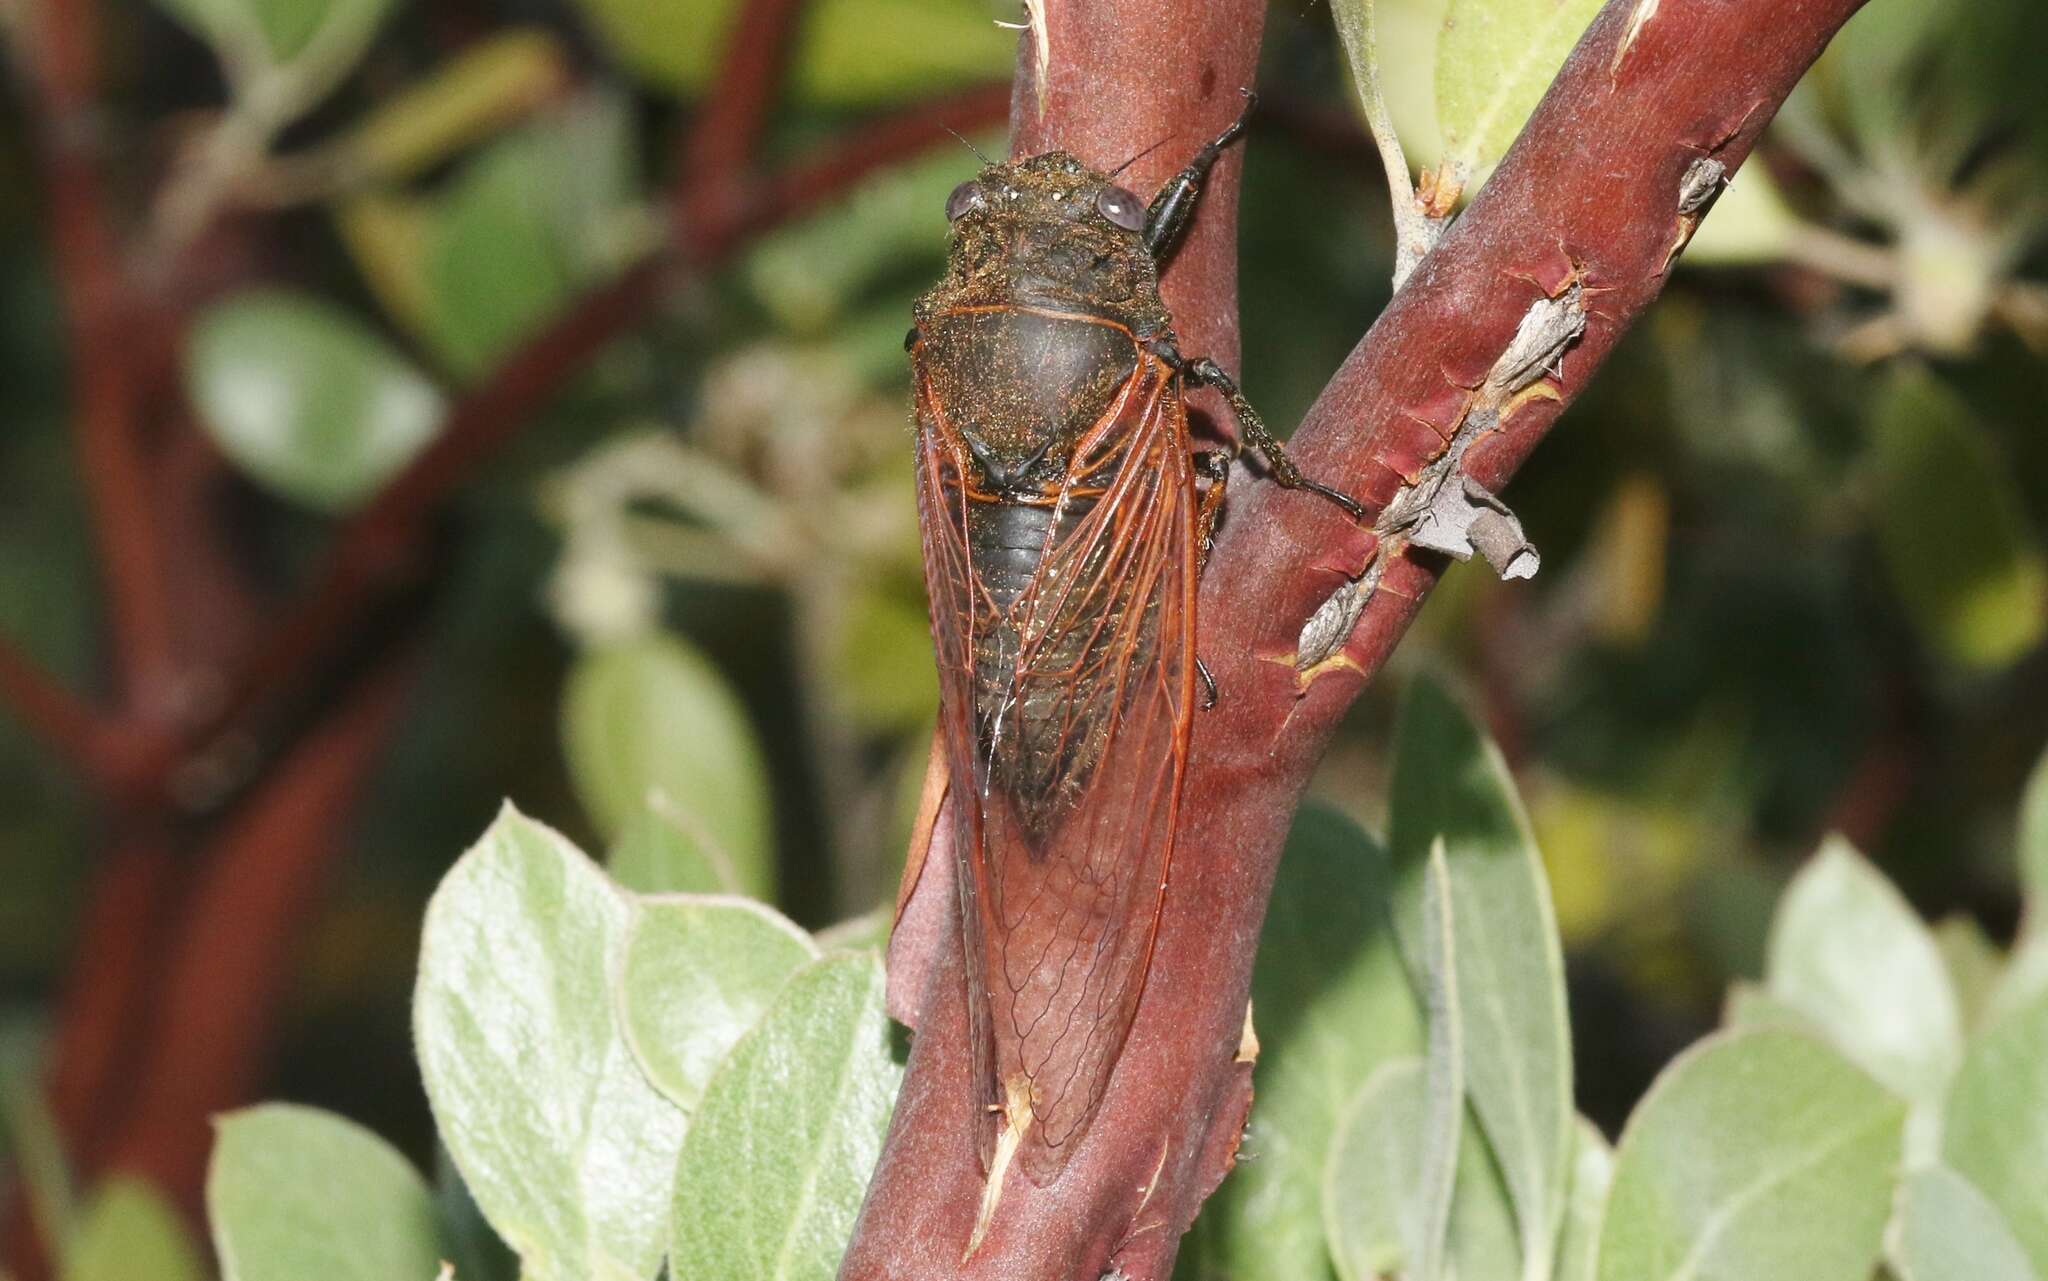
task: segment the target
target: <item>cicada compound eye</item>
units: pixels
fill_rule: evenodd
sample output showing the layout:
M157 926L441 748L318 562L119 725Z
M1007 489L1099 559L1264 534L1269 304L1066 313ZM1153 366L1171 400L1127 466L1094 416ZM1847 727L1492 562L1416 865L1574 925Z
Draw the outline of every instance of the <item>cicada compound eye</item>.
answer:
M957 186L948 197L945 208L946 217L949 222L956 221L971 211L981 208L986 201L981 189L975 181L970 180Z
M1096 209L1112 224L1129 231L1143 231L1148 210L1134 193L1117 186L1104 186L1096 197Z

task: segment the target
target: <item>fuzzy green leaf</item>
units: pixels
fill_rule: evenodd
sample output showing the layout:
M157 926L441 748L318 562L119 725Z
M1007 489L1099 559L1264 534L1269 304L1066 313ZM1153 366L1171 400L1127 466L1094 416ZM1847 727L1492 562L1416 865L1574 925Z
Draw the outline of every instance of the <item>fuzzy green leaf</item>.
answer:
M2048 991L2042 991L2029 1002L1995 1019L1973 1042L1956 1077L1946 1116L1942 1155L1948 1165L1971 1182L2001 1212L2038 1274L2048 1278Z
M621 962L633 904L567 839L507 807L480 841L450 870L427 908L414 1013L417 1053L439 1131L486 1219L522 1259L525 1281L644 1281L656 1271L666 1244L670 1182L684 1127L684 1115L646 1080L629 1049L614 1008L613 978Z
M1597 1277L1602 1281L1865 1281L1878 1257L1900 1162L1905 1106L1822 1041L1782 1028L1760 1028L1713 1035L1669 1065L1632 1116L1619 1145L1602 1231Z
M1257 1102L1242 1161L1205 1206L1182 1249L1183 1275L1320 1279L1331 1275L1321 1206L1325 1159L1338 1116L1379 1064L1423 1050L1422 1014L1403 970L1387 913L1388 869L1382 847L1343 815L1312 803L1297 816L1280 868L1253 975L1253 1020L1262 1048L1254 1073Z
M677 1107L693 1112L713 1071L734 1043L758 1020L790 976L819 955L807 934L770 909L743 899L679 896L643 900L629 930L621 979L621 997L626 1035L648 1077Z
M433 1278L443 1255L432 1194L418 1172L388 1142L353 1122L333 1114L299 1105L269 1104L229 1114L221 1119L206 1188L207 1205L225 1281L384 1281Z
M682 1150L674 1183L672 1276L739 1281L833 1281L887 1128L902 1070L891 1054L882 965L873 955L838 954L816 962L793 977L760 1021L734 1047L707 1084Z
M1412 684L1397 729L1390 803L1390 847L1398 880L1395 921L1413 974L1425 972L1419 957L1421 871L1433 842L1442 836L1448 864L1452 915L1461 936L1484 941L1456 951L1466 1089L1507 1183L1516 1211L1525 1258L1552 1259L1566 1196L1573 1124L1572 1071L1561 949L1544 869L1505 762L1440 685L1425 679Z
M1600 7L1600 0L1450 0L1438 46L1437 77L1437 112L1446 147L1445 163L1452 171L1476 179L1491 169L1512 143Z

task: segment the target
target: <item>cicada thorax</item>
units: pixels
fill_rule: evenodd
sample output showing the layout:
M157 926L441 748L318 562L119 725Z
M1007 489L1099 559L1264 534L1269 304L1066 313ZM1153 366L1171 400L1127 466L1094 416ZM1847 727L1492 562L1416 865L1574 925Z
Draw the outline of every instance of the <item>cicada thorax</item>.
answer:
M974 580L988 596L988 623L972 636L976 745L984 797L1001 795L1034 856L1042 852L1063 815L1074 809L1123 708L1116 687L1077 700L1093 668L1156 653L1157 619L1124 619L1125 603L1111 587L1133 549L1114 538L1085 537L1099 507L1116 494L1131 435L1114 431L1123 404L1145 395L1146 357L1127 328L1101 318L1024 307L988 307L936 315L924 333L932 394L966 453L966 545ZM1113 653L1103 647L1119 639L1132 649ZM1051 555L1061 547L1079 550L1061 561Z

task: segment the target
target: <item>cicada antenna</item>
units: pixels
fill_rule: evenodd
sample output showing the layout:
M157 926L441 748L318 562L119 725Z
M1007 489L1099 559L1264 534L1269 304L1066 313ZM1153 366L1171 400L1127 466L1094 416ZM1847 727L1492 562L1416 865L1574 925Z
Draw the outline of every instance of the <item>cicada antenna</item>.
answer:
M1172 133L1168 134L1112 169L1107 176L1113 178L1119 175L1135 163L1157 150L1173 137Z
M941 126L951 135L974 154L982 163L984 167L992 167L995 163L967 138L949 126Z

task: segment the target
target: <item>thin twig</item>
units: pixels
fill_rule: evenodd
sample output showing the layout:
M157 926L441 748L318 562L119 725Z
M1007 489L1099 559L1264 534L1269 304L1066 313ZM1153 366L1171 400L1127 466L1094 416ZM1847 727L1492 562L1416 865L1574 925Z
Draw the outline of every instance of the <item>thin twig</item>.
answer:
M53 680L41 667L6 638L0 636L0 702L7 704L31 733L82 773L97 775L102 767L99 745L101 730L98 715Z
M779 87L805 0L751 0L740 8L732 27L715 85L705 98L697 118L683 136L678 169L672 180L677 212L685 224L714 216L719 205L730 199L750 167Z

